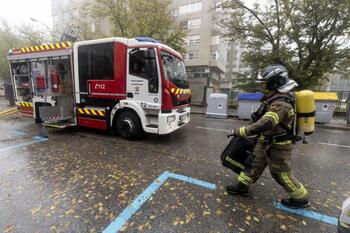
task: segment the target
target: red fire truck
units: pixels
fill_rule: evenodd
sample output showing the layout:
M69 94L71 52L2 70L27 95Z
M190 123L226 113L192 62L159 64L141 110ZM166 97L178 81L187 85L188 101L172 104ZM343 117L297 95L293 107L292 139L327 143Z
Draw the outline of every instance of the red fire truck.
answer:
M28 47L10 50L8 58L10 67L16 102L22 114L35 117L36 122L41 122L48 127L64 128L70 126L79 126L107 130L113 130L125 138L135 138L143 132L159 134L168 134L185 125L190 121L190 108L191 94L183 60L180 54L169 47L151 38L141 37L132 39L120 38L109 38L77 42L73 44L65 42Z

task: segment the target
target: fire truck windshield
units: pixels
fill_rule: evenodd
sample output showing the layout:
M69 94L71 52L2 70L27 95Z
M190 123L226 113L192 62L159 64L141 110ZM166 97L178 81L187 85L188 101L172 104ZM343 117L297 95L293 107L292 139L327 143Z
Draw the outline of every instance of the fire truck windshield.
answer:
M163 66L166 78L166 79L171 81L177 86L181 88L188 88L188 81L184 62L171 54L166 52L162 52L162 58Z

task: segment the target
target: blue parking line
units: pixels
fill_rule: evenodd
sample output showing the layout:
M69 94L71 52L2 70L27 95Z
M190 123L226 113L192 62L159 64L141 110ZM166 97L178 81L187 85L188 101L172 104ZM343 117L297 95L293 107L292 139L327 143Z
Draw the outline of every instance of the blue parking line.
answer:
M3 148L0 148L0 152L4 152L10 150L15 149L29 145L40 142L46 141L49 139L47 138L42 137L38 136L34 136L36 137L33 137L31 141L23 143L18 144L11 146Z
M309 218L319 221L327 223L333 225L338 225L338 219L335 217L333 217L325 215L312 211L311 211L304 209L292 209L287 207L283 205L279 202L275 202L274 204L276 208L280 209L287 212L303 216Z
M103 233L115 233L119 231L124 225L142 206L152 195L154 193L163 185L168 178L172 178L175 179L196 185L206 188L214 190L216 189L216 185L207 182L181 175L166 171L161 174L158 178L149 185L146 190L143 191L128 207L124 209L121 213L113 222L109 224L107 228L103 230Z
M23 131L15 129L11 129L12 132L20 136L26 135L27 133Z
M190 183L195 185L204 187L205 188L214 190L216 189L216 185L214 184L203 181L202 180L194 179L193 178L182 175L177 174L169 172L169 177L175 179L185 182Z

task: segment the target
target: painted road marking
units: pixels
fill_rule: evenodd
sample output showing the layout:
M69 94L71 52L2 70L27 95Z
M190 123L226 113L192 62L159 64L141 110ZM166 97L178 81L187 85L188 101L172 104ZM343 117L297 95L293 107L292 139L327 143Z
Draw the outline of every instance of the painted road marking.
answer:
M47 141L49 139L47 138L46 138L38 136L34 136L31 141L23 143L22 143L15 145L3 148L0 148L0 152L4 152L10 150L15 149L29 145L36 143L43 142L43 141Z
M220 129L205 127L197 127L195 128L202 129L213 130L217 131L226 132L231 132L228 130Z
M119 231L124 225L142 206L147 200L149 200L153 193L155 193L165 182L168 178L172 178L178 180L196 185L209 189L216 190L216 185L211 183L185 176L166 171L165 171L152 183L126 208L122 211L120 215L111 223L109 225L102 233L115 233Z
M287 212L303 216L309 218L319 221L327 223L333 225L338 225L338 219L335 217L333 217L325 215L312 211L311 211L304 209L293 209L286 207L279 202L275 202L274 204L277 209L280 209Z
M19 136L22 136L28 134L26 132L19 130L15 129L11 129L12 132Z
M324 145L332 146L337 147L346 148L350 148L350 146L345 145L341 145L337 144L327 143L319 142L319 144Z

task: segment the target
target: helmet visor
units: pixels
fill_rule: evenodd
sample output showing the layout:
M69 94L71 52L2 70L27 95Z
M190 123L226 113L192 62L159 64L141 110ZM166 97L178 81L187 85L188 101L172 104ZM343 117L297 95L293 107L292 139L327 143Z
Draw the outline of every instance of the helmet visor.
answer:
M261 75L260 73L255 80L256 83L265 83L269 81L265 79L261 76Z

